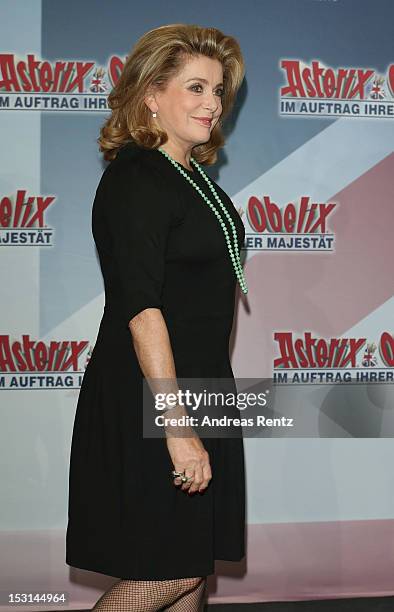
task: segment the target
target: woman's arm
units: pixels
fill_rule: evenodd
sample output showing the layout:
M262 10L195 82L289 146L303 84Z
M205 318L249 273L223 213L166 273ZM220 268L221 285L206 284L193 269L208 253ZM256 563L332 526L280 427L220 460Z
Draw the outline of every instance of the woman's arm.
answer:
M146 378L174 378L174 391L176 392L178 388L176 382L175 365L171 346L167 327L160 308L145 308L130 320L129 325L135 350L143 373Z
M129 328L136 355L142 372L153 393L159 384L167 392L178 392L174 360L167 327L161 311L165 271L167 242L173 224L177 224L182 214L179 202L168 190L165 180L154 168L144 162L143 154L130 158L125 154L111 163L103 174L97 194L98 198L97 214L101 214L108 230L108 241L106 248L111 255L113 264L114 300L123 324ZM181 487L191 492L205 488L211 477L208 454L201 441L192 428L171 427L165 427L168 448L175 470L182 472L186 468L186 476L193 476L193 483L186 483ZM183 406L176 406L169 411L174 418L186 413ZM168 381L173 382L174 389L170 389ZM153 389L149 379L153 379Z
M165 392L177 393L178 389L173 354L167 327L160 308L146 308L133 317L129 323L134 348L142 371L146 379L155 379L155 383L152 393L159 390L157 379L166 379L165 386ZM186 476L191 475L193 479L192 485L183 484L181 488L192 493L197 490L201 492L207 487L212 476L209 460L209 456L200 439L190 427L165 426L167 445L175 470L183 472L186 468ZM178 405L169 410L166 416L177 418L183 415L187 416L187 412L183 406ZM180 480L176 479L173 484L179 484ZM182 432L187 437L181 437Z

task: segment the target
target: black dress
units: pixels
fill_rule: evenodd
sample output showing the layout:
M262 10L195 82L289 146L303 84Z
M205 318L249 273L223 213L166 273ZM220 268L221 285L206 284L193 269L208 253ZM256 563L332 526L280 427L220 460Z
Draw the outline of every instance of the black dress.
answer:
M160 151L127 143L105 170L97 189L92 212L92 227L105 285L105 307L94 349L84 375L75 415L70 458L68 516L66 539L66 564L124 579L169 579L209 575L215 572L214 559L238 561L244 557L245 487L243 437L204 438L203 443L210 456L212 479L203 494L190 495L174 486L171 472L174 468L164 438L146 438L141 435L142 385L143 375L136 356L128 323L135 314L148 307L159 307L167 324L178 377L216 377L233 378L229 355L229 341L234 316L236 281L222 228L207 203ZM236 226L239 244L243 245L245 230L239 215L227 194L212 181ZM186 170L212 200L208 185L197 171Z

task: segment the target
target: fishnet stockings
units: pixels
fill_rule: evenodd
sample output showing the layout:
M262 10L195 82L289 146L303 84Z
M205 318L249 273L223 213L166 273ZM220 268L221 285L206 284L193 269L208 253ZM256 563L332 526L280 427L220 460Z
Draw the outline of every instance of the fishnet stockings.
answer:
M185 594L181 595L175 602L168 607L164 608L166 612L203 612L203 599L206 583L206 578L202 578L198 584L193 587L190 591Z
M172 612L201 612L204 590L206 582L205 578L198 577L158 581L152 580L141 581L137 580L121 580L111 587L96 603L91 612L155 612L161 610Z

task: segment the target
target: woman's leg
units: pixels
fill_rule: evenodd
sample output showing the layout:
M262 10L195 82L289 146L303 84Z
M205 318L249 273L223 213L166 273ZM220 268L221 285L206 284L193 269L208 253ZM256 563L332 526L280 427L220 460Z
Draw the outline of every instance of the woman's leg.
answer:
M166 612L203 612L204 600L204 595L206 583L206 577L205 577L187 593L182 595L172 604L168 607L164 608Z
M184 595L192 594L195 589L201 584L202 577L184 578L168 580L121 580L115 584L105 593L101 597L96 603L92 611L97 612L156 612L178 600ZM188 608L192 612L193 608Z

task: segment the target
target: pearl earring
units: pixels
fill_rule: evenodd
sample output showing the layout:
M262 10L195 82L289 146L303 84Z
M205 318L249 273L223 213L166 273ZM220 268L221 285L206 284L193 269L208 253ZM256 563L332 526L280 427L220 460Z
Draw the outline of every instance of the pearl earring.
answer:
M156 117L157 115L156 111L155 113L154 111L152 114L153 117Z

